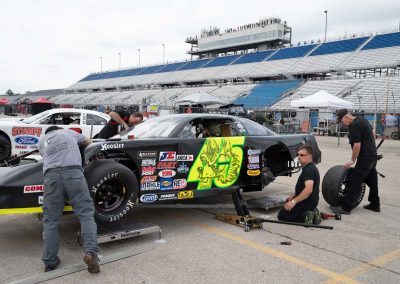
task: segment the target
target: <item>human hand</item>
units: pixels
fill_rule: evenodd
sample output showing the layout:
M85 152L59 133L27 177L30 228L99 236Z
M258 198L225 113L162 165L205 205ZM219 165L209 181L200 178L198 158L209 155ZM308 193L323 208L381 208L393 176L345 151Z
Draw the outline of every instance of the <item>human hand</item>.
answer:
M125 130L129 128L128 124L126 123L124 123L123 126Z
M350 161L345 163L345 168L348 169L355 163L354 161Z
M287 211L291 211L291 210L295 205L296 204L291 201L288 202L286 202L284 206L284 209Z
M293 196L290 196L286 198L286 202L288 202L292 200L293 198Z

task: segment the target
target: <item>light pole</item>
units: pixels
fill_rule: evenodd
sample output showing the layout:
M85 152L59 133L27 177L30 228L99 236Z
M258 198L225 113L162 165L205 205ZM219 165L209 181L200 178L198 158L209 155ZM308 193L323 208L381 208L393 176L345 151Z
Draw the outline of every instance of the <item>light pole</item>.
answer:
M102 69L103 65L103 60L102 62L103 57L100 57L100 71L102 74L103 71L103 67Z
M162 64L164 64L165 56L165 44L164 43L162 44L163 50L163 57Z
M121 69L121 53L120 52L118 53L119 57L119 69Z
M326 16L325 17L325 38L324 42L326 42L327 32L327 20L328 10L325 10L324 12Z
M138 49L138 67L140 67L140 49Z

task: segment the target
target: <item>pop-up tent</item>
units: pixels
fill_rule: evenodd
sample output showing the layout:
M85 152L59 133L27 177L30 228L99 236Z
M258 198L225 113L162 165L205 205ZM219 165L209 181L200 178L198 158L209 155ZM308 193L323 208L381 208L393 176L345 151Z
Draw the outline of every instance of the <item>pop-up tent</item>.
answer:
M333 109L350 108L350 109L354 107L353 103L339 98L323 90L321 90L316 93L307 97L297 100L291 101L291 107L314 108L326 108Z
M4 97L0 99L0 105L5 105L9 103L9 100L6 98Z
M203 105L216 104L224 104L219 98L202 91L200 92L189 95L177 100L176 103L184 103L199 104Z

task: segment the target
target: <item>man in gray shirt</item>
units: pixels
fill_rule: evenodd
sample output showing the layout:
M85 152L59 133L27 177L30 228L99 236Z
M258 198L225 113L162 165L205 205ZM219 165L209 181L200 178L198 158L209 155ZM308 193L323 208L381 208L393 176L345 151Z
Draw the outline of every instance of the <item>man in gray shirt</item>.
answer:
M98 250L97 241L97 226L94 220L94 214L95 210L82 169L82 160L79 148L79 145L87 145L91 143L91 140L80 134L71 130L66 130L56 126L50 126L46 131L44 137L40 140L39 147L39 151L43 158L44 189L43 202L43 227L44 249L42 259L44 263L46 272L54 270L59 265L60 261L58 256L59 244L58 226L62 216L66 198L68 199L73 209L81 224L81 234L83 241L83 246L86 252L84 260L88 267L88 272L95 273L101 272L97 255Z

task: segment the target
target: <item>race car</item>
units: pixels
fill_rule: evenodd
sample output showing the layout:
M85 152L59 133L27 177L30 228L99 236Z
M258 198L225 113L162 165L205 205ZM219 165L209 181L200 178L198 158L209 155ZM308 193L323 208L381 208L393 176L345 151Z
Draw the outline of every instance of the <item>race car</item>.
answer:
M51 109L25 119L12 118L12 119L5 118L0 120L0 162L7 159L11 156L23 154L37 149L40 137L44 134L46 129L52 125L57 125L64 128L71 129L90 137L95 137L109 120L111 118L107 114L95 111L82 109L62 108Z
M313 159L316 164L321 161L321 153L313 135L306 134L290 135L278 135L259 124L246 118L232 116L211 114L175 114L148 119L134 128L108 140L101 140L90 145L84 151L84 171L96 211L96 221L110 223L119 221L134 208L137 203L156 205L162 203L181 203L188 199L192 201L205 197L213 196L223 193L231 193L241 188L245 191L260 191L279 176L287 176L299 170L300 166L297 162L297 148L302 145L311 145L314 151ZM24 212L40 212L43 196L42 162L11 167L0 168L0 214Z

